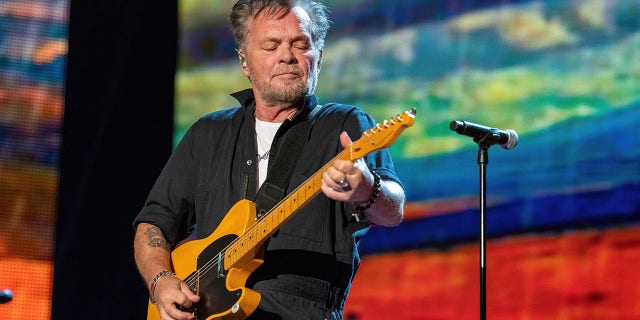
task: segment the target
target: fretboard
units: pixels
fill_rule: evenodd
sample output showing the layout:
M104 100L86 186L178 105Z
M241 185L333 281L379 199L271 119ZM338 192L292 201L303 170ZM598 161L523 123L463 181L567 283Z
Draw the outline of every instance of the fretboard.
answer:
M271 236L300 209L310 201L320 192L322 184L322 174L336 159L356 160L349 157L350 153L348 149L345 149L332 160L315 173L269 211L226 249L225 254L224 268L227 269L243 257L249 252L264 242Z

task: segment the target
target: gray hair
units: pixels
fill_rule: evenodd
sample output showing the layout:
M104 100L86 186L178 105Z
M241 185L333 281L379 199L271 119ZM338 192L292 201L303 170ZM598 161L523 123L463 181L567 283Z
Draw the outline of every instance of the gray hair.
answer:
M229 17L229 21L231 26L231 31L238 48L242 48L245 44L246 39L249 31L248 22L250 18L255 18L267 9L269 13L275 14L282 9L286 9L282 16L286 15L293 7L298 6L305 10L310 17L311 21L311 39L315 47L320 50L324 49L325 38L331 23L327 16L328 9L322 4L318 2L309 0L239 0L233 7Z

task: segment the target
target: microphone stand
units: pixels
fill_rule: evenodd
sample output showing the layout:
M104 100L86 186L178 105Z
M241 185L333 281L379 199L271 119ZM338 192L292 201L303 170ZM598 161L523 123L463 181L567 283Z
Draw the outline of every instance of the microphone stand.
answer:
M488 164L488 149L494 144L499 144L506 149L510 149L516 146L518 141L517 133L513 130L509 129L503 131L463 121L452 121L450 124L450 129L464 135L474 137L473 141L479 145L478 157L477 161L480 168L480 265L480 320L486 320L486 217L486 168Z
M477 161L479 166L480 182L480 250L480 320L486 320L486 239L485 235L486 227L486 170L488 162L488 150L491 145L490 143L484 143L489 134L479 139L474 139L474 142L478 143L479 147Z

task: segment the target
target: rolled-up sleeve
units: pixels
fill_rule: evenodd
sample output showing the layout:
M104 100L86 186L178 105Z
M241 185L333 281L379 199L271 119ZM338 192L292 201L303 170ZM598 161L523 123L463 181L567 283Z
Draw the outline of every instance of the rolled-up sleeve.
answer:
M196 181L196 171L194 141L196 126L194 125L187 132L170 157L149 194L142 209L136 217L133 223L134 228L141 222L153 224L161 229L166 239L173 247L188 235L189 221L193 221L194 209L194 193Z

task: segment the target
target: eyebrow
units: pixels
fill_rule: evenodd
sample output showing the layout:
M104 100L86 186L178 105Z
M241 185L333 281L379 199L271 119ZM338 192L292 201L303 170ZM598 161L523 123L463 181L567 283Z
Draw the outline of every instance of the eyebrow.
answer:
M301 41L311 44L312 41L311 38L305 35L299 35L290 40L291 43L293 43ZM281 37L277 37L268 37L259 42L261 43L270 42L281 43L285 41Z

